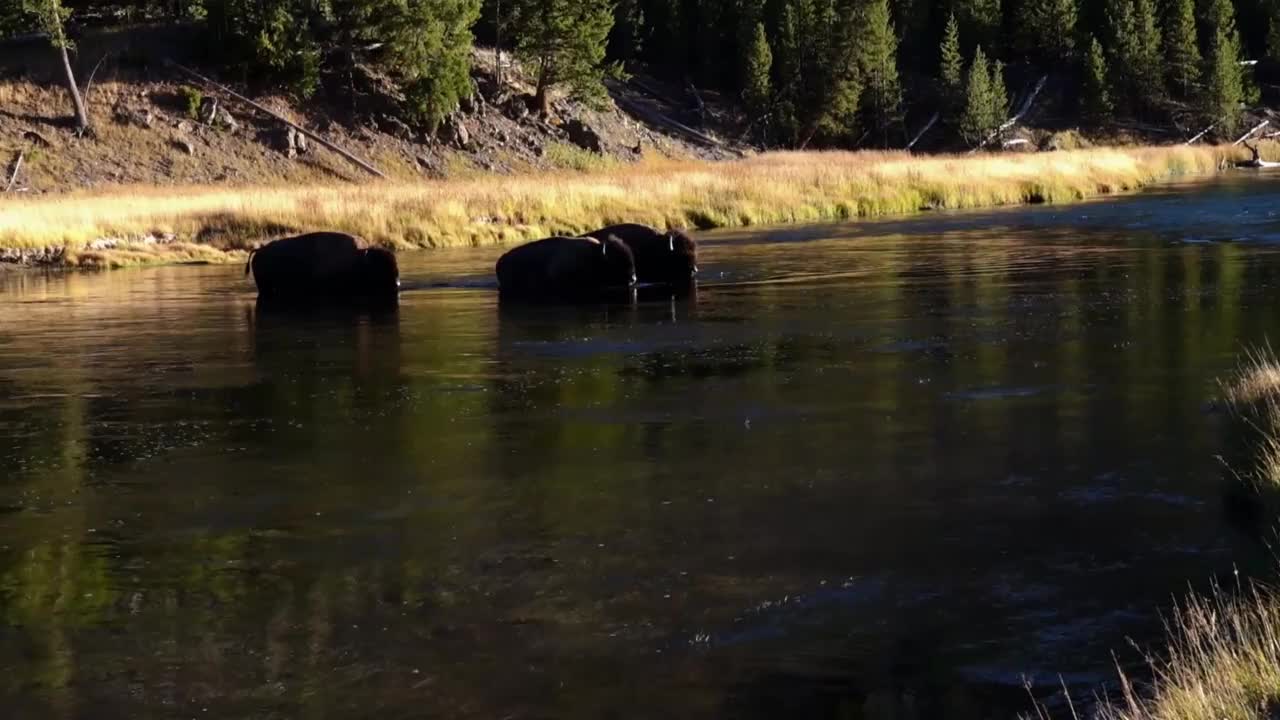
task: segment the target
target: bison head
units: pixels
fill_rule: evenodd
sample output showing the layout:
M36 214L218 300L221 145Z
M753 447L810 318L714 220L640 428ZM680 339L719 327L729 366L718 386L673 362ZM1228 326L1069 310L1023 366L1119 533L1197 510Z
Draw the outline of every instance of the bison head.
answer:
M600 266L602 270L603 285L607 286L630 287L636 283L636 274L634 256L629 247L615 236L610 235L600 242L601 250Z
M362 266L364 282L369 291L381 293L394 293L399 287L398 265L394 253L384 248L368 248L363 251Z
M697 273L697 250L695 240L682 230L672 230L667 233L669 255L665 267L667 276L671 282L681 282L691 280Z

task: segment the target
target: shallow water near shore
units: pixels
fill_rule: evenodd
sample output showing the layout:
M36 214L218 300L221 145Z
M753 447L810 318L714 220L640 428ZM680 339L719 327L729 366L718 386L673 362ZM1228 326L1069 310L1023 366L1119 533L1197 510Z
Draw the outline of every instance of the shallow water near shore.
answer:
M1159 647L1162 612L1187 590L1266 570L1269 555L1224 509L1224 420L1209 404L1242 351L1280 326L1280 181L1244 174L1071 206L944 214L848 225L708 233L702 237L700 289L692 298L593 307L499 307L490 279L498 248L415 253L402 257L406 290L396 313L259 314L241 267L170 267L75 275L0 274L0 705L22 718L547 717L1012 717L1031 708L1022 677L1046 697L1065 682L1080 701L1142 656L1127 643Z

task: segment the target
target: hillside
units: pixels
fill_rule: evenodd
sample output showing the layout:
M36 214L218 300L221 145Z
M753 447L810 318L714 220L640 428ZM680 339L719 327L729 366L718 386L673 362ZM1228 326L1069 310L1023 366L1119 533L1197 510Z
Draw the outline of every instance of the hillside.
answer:
M101 68L87 91L87 104L95 125L93 138L78 138L68 126L66 92L54 82L33 82L15 73L0 78L0 154L4 185L13 180L10 192L40 194L125 185L295 185L301 183L360 182L370 177L363 169L309 139L298 140L284 123L167 68L141 73L117 66ZM613 100L600 110L563 99L555 100L549 118L531 115L523 97L529 91L519 79L496 83L493 51L474 51L473 96L431 137L414 130L391 114L374 108L391 106L390 89L370 73L368 99L356 113L318 101L299 103L280 95L257 96L251 99L365 160L393 179L468 177L485 173L521 173L558 169L595 169L635 162L644 157L714 160L740 154L709 129L702 139L661 118L674 111L668 102L636 90L636 81L611 85ZM13 173L19 154L23 164Z

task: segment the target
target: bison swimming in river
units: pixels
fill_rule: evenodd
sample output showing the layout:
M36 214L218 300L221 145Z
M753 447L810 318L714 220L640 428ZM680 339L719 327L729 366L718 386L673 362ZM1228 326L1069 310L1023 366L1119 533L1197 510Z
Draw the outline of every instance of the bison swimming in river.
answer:
M661 231L643 224L627 223L613 225L590 232L585 236L600 239L611 236L616 237L628 246L634 257L638 282L646 284L661 283L676 286L688 285L697 273L697 251L695 241L682 230Z
M278 239L252 251L246 264L245 275L252 271L260 298L279 300L306 298L355 298L378 299L394 298L399 287L398 265L394 254L386 249L368 246L363 240L348 234L332 232L317 232Z
M534 241L514 248L500 257L495 266L501 296L535 299L599 299L613 291L630 289L637 281L633 254L626 245L616 238L561 237L557 236Z

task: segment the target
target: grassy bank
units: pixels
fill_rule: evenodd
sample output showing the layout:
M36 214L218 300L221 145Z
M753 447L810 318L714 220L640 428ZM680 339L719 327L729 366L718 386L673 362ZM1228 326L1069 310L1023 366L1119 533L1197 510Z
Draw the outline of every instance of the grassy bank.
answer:
M1233 591L1218 589L1206 596L1194 596L1173 614L1169 627L1169 646L1160 659L1151 661L1154 675L1151 685L1138 690L1122 675L1121 697L1101 704L1092 716L1101 720L1270 720L1280 716L1280 593L1253 584ZM1265 524L1272 528L1280 517L1280 506L1273 502L1280 492L1280 363L1269 347L1247 352L1238 370L1222 384L1222 398L1238 425L1231 432L1244 431L1248 460L1231 471L1265 514ZM1037 718L1049 720L1049 711L1037 706Z
M489 176L459 180L300 187L215 187L159 188L119 187L100 192L0 200L0 250L63 247L67 264L116 264L160 259L169 251L203 260L219 253L231 255L262 238L289 231L325 228L350 232L398 249L500 243L587 229L622 220L662 225L708 228L847 219L913 212L927 208L976 208L1032 202L1064 202L1133 189L1168 178L1214 172L1233 149L1179 146L1135 149L1095 149L1037 154L916 157L905 153L770 153L730 163L650 161L627 167L521 176ZM129 241L146 235L175 237L178 242L140 244ZM127 241L104 249L102 237Z

